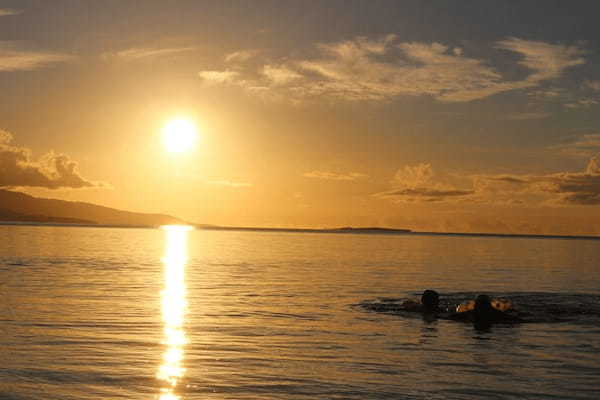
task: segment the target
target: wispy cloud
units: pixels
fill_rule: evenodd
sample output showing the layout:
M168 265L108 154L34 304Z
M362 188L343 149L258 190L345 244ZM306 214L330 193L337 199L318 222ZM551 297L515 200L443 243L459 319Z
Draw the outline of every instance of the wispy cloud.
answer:
M20 10L0 8L0 17L7 16L18 15L22 13L22 10Z
M301 79L303 75L285 66L264 65L262 73L268 80L270 84L277 86L278 85L283 85L290 84L292 81Z
M46 67L53 64L66 62L72 60L73 57L65 54L40 51L31 51L18 49L14 43L8 42L0 42L0 71L22 71L33 70Z
M240 73L235 71L226 70L224 71L202 71L198 73L199 77L207 84L215 85L233 83L241 83L237 79L240 75Z
M356 181L356 180L368 178L368 175L361 173L356 172L342 173L323 171L314 170L303 174L304 177L318 179L326 180L345 181Z
M520 54L524 58L518 63L533 72L524 81L532 84L559 77L566 69L585 63L584 55L585 51L577 46L570 46L558 44L553 44L545 42L525 40L514 37L497 42L497 48L508 50Z
M37 161L32 159L31 151L27 148L11 146L11 142L13 138L11 134L0 130L0 187L6 188L27 187L37 187L50 189L69 188L102 187L106 185L89 181L81 176L77 169L77 163L64 154L58 154L51 152L43 156Z
M506 116L506 119L510 120L523 121L521 120L543 119L547 118L552 115L551 113L543 112L520 112L516 113L513 113Z
M600 81L596 80L595 81L587 80L584 83L584 88L586 88L590 89L594 91L600 91Z
M551 150L556 150L569 155L579 157L586 157L588 158L600 151L600 133L586 133L586 134L575 136L568 138L561 143L550 147Z
M564 106L565 108L572 109L586 108L600 104L600 101L594 98L584 97L585 98L580 98L568 103L565 103Z
M558 78L568 69L584 63L584 50L579 47L513 38L506 39L493 44L496 49L515 53L521 57L519 64L529 72L525 78L515 81L506 80L499 71L483 60L467 56L462 48L448 46L441 43L400 42L394 34L377 39L358 38L341 42L317 45L320 56L312 58L300 58L266 62L250 72L247 68L233 77L229 68L221 72L229 74L223 83L236 84L254 92L259 88L262 92L269 91L277 98L289 99L327 97L346 100L363 100L383 101L404 95L427 95L441 101L462 102L484 98L501 92L538 87L542 82ZM230 66L247 59L242 51L226 57ZM199 75L208 82L215 83L203 74L211 73L214 77L217 71L203 71Z
M106 60L114 60L128 62L136 61L144 59L149 59L170 56L196 50L196 47L179 47L157 48L138 47L140 48L132 48L114 52L105 52L102 57Z
M220 179L222 180L214 180L204 181L208 184L212 185L229 187L234 188L244 188L254 186L250 183L244 182L239 182L228 180Z
M559 98L566 94L566 90L562 88L550 87L551 88L546 88L529 91L528 95L534 98L542 100L551 100Z
M225 56L225 62L230 63L243 63L249 60L254 57L260 53L258 50L240 50L242 51L237 51L229 54Z

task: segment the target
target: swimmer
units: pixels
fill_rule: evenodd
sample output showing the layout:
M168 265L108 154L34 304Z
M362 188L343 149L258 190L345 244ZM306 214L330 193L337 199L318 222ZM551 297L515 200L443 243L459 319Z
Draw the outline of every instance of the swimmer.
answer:
M439 307L439 294L433 290L427 289L422 294L420 303L412 300L407 300L403 302L400 306L400 310L404 311L419 312L426 314L433 314L437 313L441 311Z
M492 305L492 301L490 297L482 294L478 296L475 300L473 309L466 311L458 312L448 316L448 318L453 320L473 322L476 326L483 327L488 327L494 323L516 323L523 322L523 320L517 317L497 309Z
M394 299L387 299L379 302L371 303L363 303L363 307L364 307L372 311L390 313L394 313L394 314L407 312L414 313L421 313L425 319L432 320L436 318L438 314L445 312L447 310L442 310L439 306L439 295L436 291L428 289L423 292L420 301L409 299L400 302Z

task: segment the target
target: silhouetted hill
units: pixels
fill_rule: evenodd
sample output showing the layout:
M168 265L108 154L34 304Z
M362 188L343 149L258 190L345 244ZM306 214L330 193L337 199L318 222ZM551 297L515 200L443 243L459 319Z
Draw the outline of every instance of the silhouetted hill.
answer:
M97 223L90 220L86 220L74 218L62 217L54 217L43 215L36 215L20 214L13 211L9 210L0 209L0 222L25 222L46 223L69 224L79 224L92 225Z
M162 214L150 214L130 212L83 202L76 202L52 199L38 198L23 193L4 190L0 190L0 221L29 222L60 223L91 224L135 226L154 226L185 223L183 221L171 216Z

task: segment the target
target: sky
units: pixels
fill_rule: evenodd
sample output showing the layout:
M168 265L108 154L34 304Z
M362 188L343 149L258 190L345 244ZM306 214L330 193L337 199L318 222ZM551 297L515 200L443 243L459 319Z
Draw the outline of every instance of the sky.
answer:
M600 3L593 1L379 1L126 1L0 0L0 188L22 191L36 196L87 202L133 211L167 213L195 223L241 226L302 227L379 226L431 231L560 234L600 234L600 26L597 22ZM162 141L162 128L172 118L185 118L196 123L199 137L193 150L177 154L167 152Z

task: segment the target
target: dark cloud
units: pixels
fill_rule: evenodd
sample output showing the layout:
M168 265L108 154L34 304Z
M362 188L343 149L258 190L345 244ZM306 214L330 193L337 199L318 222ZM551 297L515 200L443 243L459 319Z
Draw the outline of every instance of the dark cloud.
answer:
M478 176L479 187L484 189L478 190L479 194L483 199L490 200L490 193L498 193L500 188L495 183L508 183L520 185L520 190L513 190L503 187L504 196L509 195L514 199L531 196L538 196L542 195L544 203L550 205L554 204L571 205L600 205L600 153L590 159L585 170L581 172L565 172L543 175L512 175L490 176Z
M489 181L494 181L510 183L515 184L526 184L528 180L519 177L508 175L499 175L495 176L484 176L484 180L485 179Z
M391 191L380 194L381 196L390 197L398 196L399 197L403 197L410 201L415 201L418 199L429 202L434 201L442 201L454 197L461 197L473 195L475 192L472 190L467 190L449 189L447 190L422 187L420 188L409 188Z
M38 187L50 189L71 188L99 187L104 185L98 183L94 183L82 177L77 170L77 163L65 155L51 152L42 157L37 161L33 160L29 148L11 146L12 135L0 130L0 187L6 188L23 187Z
M600 153L589 160L586 170L580 173L559 173L540 178L541 184L538 186L540 190L558 195L557 202L559 203L581 205L600 205Z
M527 205L531 206L540 205L600 205L600 152L590 159L584 171L580 172L564 172L542 175L513 174L491 175L472 175L465 177L470 183L470 187L465 188L469 183L458 186L440 179L434 179L434 175L431 165L425 163L414 166L407 166L399 170L392 181L393 189L388 191L376 194L377 197L389 198L399 202L463 202L482 203L502 205Z

